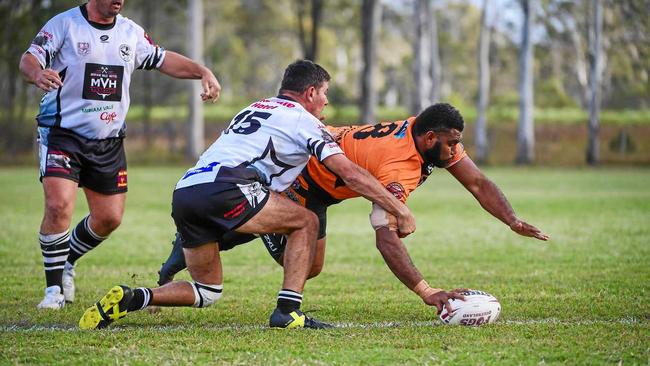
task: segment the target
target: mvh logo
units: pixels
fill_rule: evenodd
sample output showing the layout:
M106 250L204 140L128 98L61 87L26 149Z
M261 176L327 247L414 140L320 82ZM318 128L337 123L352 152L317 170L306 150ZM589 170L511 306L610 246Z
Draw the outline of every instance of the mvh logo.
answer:
M83 93L82 97L86 99L108 101L120 101L122 92L122 82L124 70L123 66L105 65L87 63L85 72Z

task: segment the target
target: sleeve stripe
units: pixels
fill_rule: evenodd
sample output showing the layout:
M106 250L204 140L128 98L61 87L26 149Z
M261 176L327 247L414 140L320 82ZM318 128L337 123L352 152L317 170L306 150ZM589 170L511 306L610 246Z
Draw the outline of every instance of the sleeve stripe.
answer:
M147 56L138 68L139 69L151 70L156 68L159 67L159 64L162 59L164 54L164 50L159 47L155 47L155 50L151 54Z

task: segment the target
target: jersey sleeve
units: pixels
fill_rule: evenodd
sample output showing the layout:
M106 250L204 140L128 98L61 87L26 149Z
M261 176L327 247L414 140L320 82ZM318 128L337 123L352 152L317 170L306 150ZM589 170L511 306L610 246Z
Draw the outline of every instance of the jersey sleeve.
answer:
M158 69L162 64L166 55L166 51L161 47L155 44L151 38L142 27L136 26L138 34L136 49L135 62L137 69L142 69L147 70Z
M464 158L468 156L466 151L462 143L459 143L455 145L455 147L454 158L447 163L444 168L449 168L457 163Z
M325 126L319 121L315 117L307 118L302 117L297 127L297 141L300 145L305 147L310 154L317 158L321 162L328 157L337 154L343 154L343 152L339 146L334 140L332 136Z
M42 68L45 69L50 67L53 59L61 48L66 34L66 28L64 24L64 18L60 16L56 16L48 21L39 32L33 40L26 52L31 54L36 57Z

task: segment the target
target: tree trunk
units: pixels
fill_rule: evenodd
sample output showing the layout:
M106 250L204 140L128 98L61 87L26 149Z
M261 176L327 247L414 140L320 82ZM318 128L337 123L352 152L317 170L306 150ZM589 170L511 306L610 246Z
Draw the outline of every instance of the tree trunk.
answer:
M375 121L375 112L378 98L374 83L377 65L377 59L376 54L378 29L380 25L381 17L381 6L378 0L363 0L362 7L362 24L363 60L364 64L361 79L361 122L368 123Z
M602 7L601 0L593 0L593 17L594 15L593 27L590 32L589 42L591 67L590 72L590 85L591 91L589 107L589 121L588 125L589 137L586 158L588 164L593 165L598 164L600 160L599 147L599 124L600 102L601 66L602 46L601 42L602 22Z
M412 106L412 114L417 114L425 107L431 104L429 100L431 87L429 76L429 57L428 49L429 45L427 41L427 31L430 17L427 11L428 7L427 4L428 0L415 0L414 8L415 32L416 35L414 45L414 63L413 68L415 85L413 105Z
M489 51L490 39L490 32L487 20L487 11L489 4L489 0L484 0L481 21L480 36L479 40L478 65L479 84L478 93L476 131L475 132L476 156L477 162L482 164L487 163L488 159L489 149L487 135L487 109L489 97L490 79Z
M311 46L307 55L307 59L311 60L316 62L318 47L318 36L322 15L322 8L323 4L322 0L312 0L312 25L311 42Z
M524 16L522 28L522 39L519 56L519 64L520 68L519 77L520 111L518 133L517 132L518 148L516 162L519 164L531 164L534 160L534 151L533 88L533 74L532 70L533 58L533 50L531 36L531 32L534 15L534 9L531 5L530 0L521 0L522 7Z
M428 9L427 13L430 17L429 26L430 24L430 49L431 53L430 68L431 90L429 103L436 103L440 101L441 79L441 64L439 50L437 27L435 12L428 1L426 3Z
M204 134L203 111L203 104L200 95L202 91L201 84L197 80L190 82L191 94L190 92L189 112L187 158L190 160L196 160L204 150ZM189 35L189 57L197 62L202 62L203 58L203 11L202 0L189 0Z

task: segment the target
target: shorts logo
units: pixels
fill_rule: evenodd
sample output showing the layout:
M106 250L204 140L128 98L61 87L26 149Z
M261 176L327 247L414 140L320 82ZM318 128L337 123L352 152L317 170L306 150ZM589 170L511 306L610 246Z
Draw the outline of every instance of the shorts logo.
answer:
M386 189L392 194L400 201L404 201L406 197L406 193L404 188L400 183L396 182L392 182L386 186Z
M246 198L251 207L256 207L259 203L261 201L265 198L268 193L268 189L262 186L262 184L258 182L254 182L249 184L237 184L237 185Z
M72 168L70 164L70 159L67 155L62 152L58 151L54 151L47 154L46 163L46 171L60 171L68 173L70 172Z
M90 63L86 63L82 97L82 99L108 101L121 101L122 93L122 86L124 70L124 66L109 65L105 65Z
M89 54L90 54L90 43L86 42L78 42L77 45L77 50L79 55L81 56L85 56Z
M125 170L121 170L118 172L117 181L117 186L118 188L122 188L127 187L128 180L127 177L127 171Z
M133 54L132 51L131 47L127 44L121 44L119 48L119 54L122 59L126 62L130 62L132 59Z
M238 204L232 209L224 214L223 217L226 219L232 219L236 218L242 214L245 210L245 208L247 201L245 200Z

